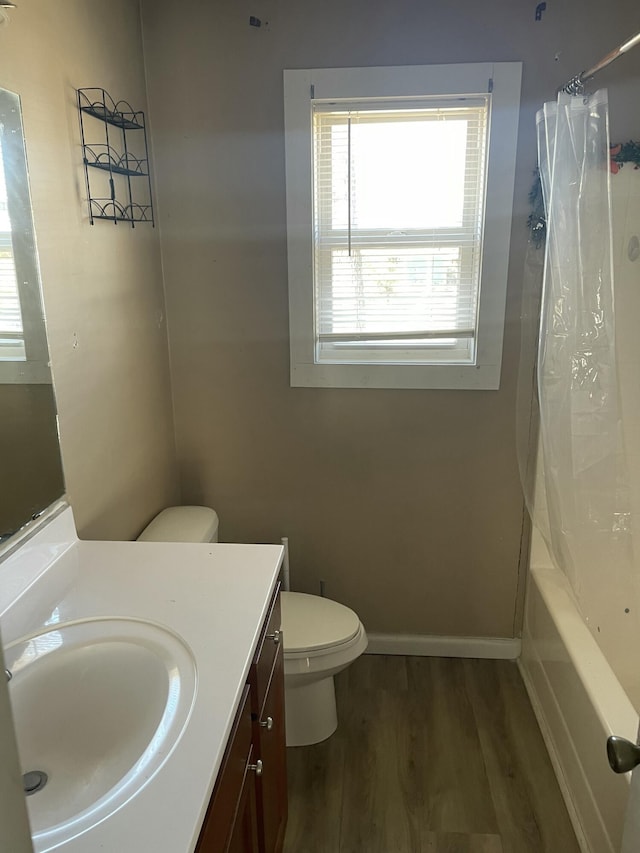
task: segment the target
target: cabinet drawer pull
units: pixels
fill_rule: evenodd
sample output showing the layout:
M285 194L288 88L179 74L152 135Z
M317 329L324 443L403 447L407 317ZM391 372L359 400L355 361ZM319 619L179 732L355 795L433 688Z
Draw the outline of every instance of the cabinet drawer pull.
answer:
M267 731L271 731L273 728L274 722L272 717L268 716L265 721L260 721L259 726L267 729Z
M267 639L269 639L273 640L274 644L279 644L281 640L281 629L276 629L273 634L268 634L266 635Z
M262 760L258 759L256 764L250 764L248 767L249 770L255 771L256 776L261 776L263 771L263 764Z

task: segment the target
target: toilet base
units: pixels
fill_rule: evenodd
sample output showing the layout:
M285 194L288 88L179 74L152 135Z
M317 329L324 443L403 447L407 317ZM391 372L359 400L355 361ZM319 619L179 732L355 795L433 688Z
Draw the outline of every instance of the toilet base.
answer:
M337 716L334 681L333 675L321 680L294 686L285 685L286 739L286 746L303 746L318 743L330 737L337 729Z

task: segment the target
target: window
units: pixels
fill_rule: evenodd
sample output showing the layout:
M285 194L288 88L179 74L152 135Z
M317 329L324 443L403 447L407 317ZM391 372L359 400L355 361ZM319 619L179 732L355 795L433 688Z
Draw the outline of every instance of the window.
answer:
M519 62L479 65L285 71L285 115L287 170L287 199L292 385L353 387L446 388L498 388L500 374L521 68Z
M0 383L50 383L51 379L41 297L24 146L19 106L16 95L0 89Z
M11 233L11 226L8 209L6 184L2 154L2 141L0 137L0 361L26 361L26 353L24 343L24 335Z

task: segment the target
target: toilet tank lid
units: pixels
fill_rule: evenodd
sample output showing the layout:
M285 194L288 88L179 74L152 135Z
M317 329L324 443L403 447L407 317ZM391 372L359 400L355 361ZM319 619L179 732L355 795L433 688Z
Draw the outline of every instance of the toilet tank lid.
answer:
M208 543L212 541L218 529L218 517L216 512L211 508L199 506L174 506L162 510L150 523L138 537L139 541Z
M360 628L360 620L356 613L346 606L327 598L301 593L285 591L281 593L283 640L285 652L301 652L325 649L348 641L355 637Z

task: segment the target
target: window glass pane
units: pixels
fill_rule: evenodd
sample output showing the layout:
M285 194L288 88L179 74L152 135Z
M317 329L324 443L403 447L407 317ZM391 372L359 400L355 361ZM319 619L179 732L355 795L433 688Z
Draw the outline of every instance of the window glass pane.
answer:
M447 349L462 339L474 339L476 329L483 208L487 101L470 105L403 106L394 101L389 107L348 105L341 109L316 110L314 121L315 265L316 340L322 344L319 352L354 358L377 349L423 350L420 359L430 361L434 348ZM461 357L468 359L475 347L467 341L459 348Z
M9 217L6 182L0 135L0 360L22 360L26 358L23 336L23 326L18 291L18 287L11 235L11 223Z
M423 121L363 124L355 123L352 130L353 185L352 228L422 229L461 225L463 216L466 135L467 121L440 122Z
M332 229L347 229L351 218L351 229L437 229L462 226L465 206L475 194L479 161L477 146L485 141L478 133L479 120L485 117L476 109L470 111L470 118L448 117L446 111L434 110L428 117L422 110L418 117L409 112L385 119L384 114L353 112L321 119L319 166L330 160L331 223ZM351 181L351 208L349 212L349 177ZM319 191L328 190L328 186L319 186Z
M0 133L0 232L10 232L11 226L8 210L6 181L3 158L2 155L2 139Z
M334 104L316 107L314 117L315 340L317 360L389 361L430 363L442 360L468 362L474 358L483 217L488 98L456 105L442 98L427 105L403 104L390 98L389 105L350 103L338 109Z
M332 250L330 256L332 287L320 295L318 315L321 319L321 332L402 332L425 329L439 331L473 325L475 317L475 289L470 285L461 288L462 254L460 247L432 248L427 251L421 247L409 248L397 246L378 248L353 248L351 254L344 250Z

